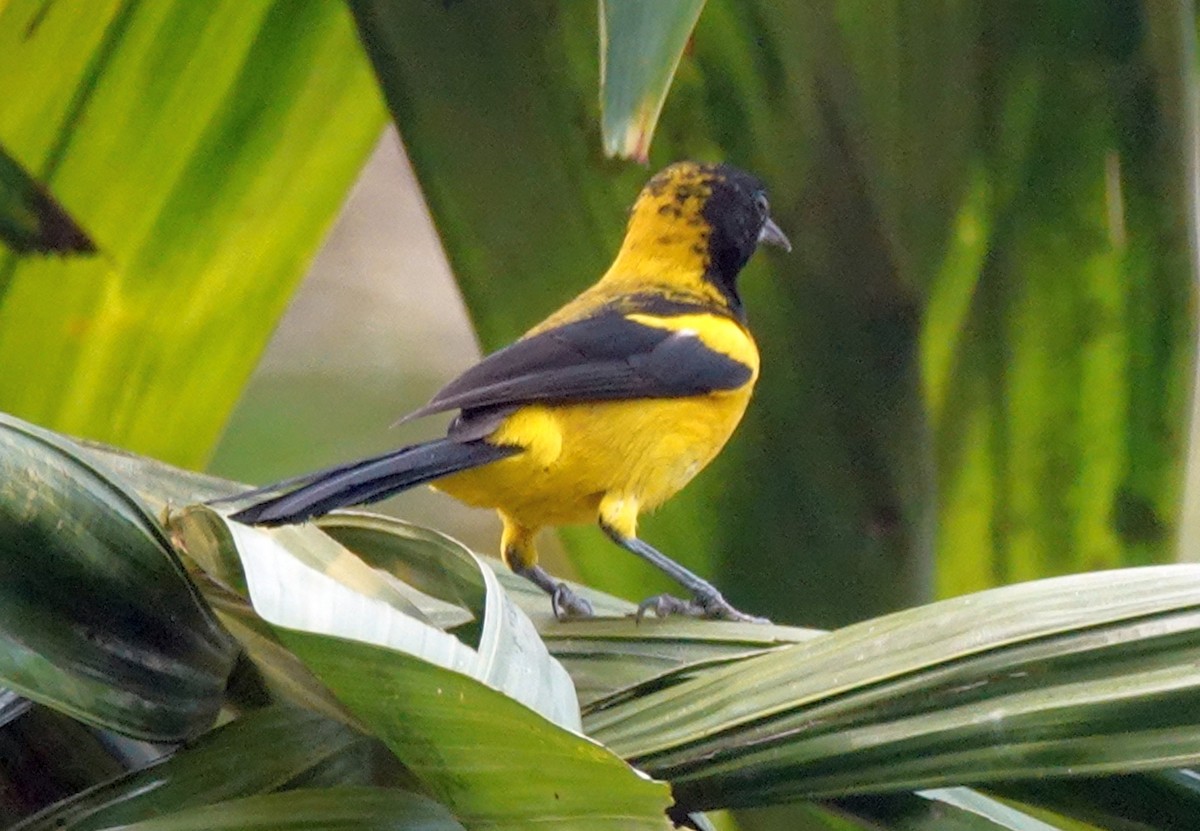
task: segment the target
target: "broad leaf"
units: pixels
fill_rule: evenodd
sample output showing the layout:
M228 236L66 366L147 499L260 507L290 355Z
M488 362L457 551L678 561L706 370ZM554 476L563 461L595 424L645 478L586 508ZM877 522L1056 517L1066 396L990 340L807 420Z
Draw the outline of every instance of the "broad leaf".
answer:
M236 649L198 596L159 525L119 481L87 460L69 441L10 417L0 417L0 683L30 698L94 724L158 742L184 739L209 727L217 714Z
M657 776L671 780L684 807L750 805L781 800L1044 777L1173 767L1200 758L1200 723L1194 718L1200 690L1197 637L1200 626L1200 567L1176 566L1091 574L1008 587L887 616L704 673L682 683L620 702L587 718L588 732Z
M442 806L424 796L401 790L344 786L315 789L302 789L285 793L261 795L186 810L119 826L120 831L463 831L464 827Z
M66 258L0 257L0 408L59 430L109 441L194 467L203 463L266 339L383 125L381 103L344 6L315 0L282 3L100 2L83 14L67 4L17 0L0 5L0 85L6 92L0 112L0 143L64 203L87 230L104 256Z
M211 510L191 508L172 528L191 556L205 563L224 562L229 553L203 554L200 549L237 547L254 611L272 624L275 636L308 667L366 729L384 741L426 788L469 826L520 828L549 811L580 828L666 828L665 811L670 802L666 786L645 779L604 748L558 725L578 726L578 706L568 676L546 651L528 619L506 597L495 575L467 552L442 540L438 559L425 559L424 571L443 568L439 560L450 559L452 573L471 563L478 574L481 621L477 651L445 632L404 613L409 603L428 604L416 593L402 601L358 592L352 587L371 587L380 576L313 527L266 532L231 522L226 525ZM386 520L351 515L330 520L361 540L387 532ZM431 539L416 538L417 551L429 552ZM541 771L537 777L511 775L511 771ZM414 581L432 587L439 581L426 578ZM391 544L405 546L403 535Z
M421 780L432 795L449 806L467 827L525 829L547 817L575 829L669 829L665 812L671 801L667 786L644 778L604 747L552 724L526 707L471 678L400 653L367 644L283 629L279 636L397 756Z
M546 650L529 620L507 599L494 574L460 546L455 555L473 564L484 586L480 641L476 650L431 623L436 615L448 626L463 622L460 615L444 611L446 604L397 581L389 580L324 534L312 528L284 528L268 531L221 520L215 512L197 507L172 526L191 556L206 561L228 557L228 553L201 555L203 547L236 550L245 576L245 588L257 614L277 628L295 629L367 642L398 650L478 680L534 709L552 722L576 730L579 725L578 705L570 678ZM426 563L426 569L441 567L436 561Z
M85 831L123 825L196 807L263 793L317 786L385 784L397 781L396 774L387 772L387 753L373 740L338 723L304 711L274 708L250 714L210 733L165 760L82 793L53 806L17 826L11 831L51 831L58 829Z

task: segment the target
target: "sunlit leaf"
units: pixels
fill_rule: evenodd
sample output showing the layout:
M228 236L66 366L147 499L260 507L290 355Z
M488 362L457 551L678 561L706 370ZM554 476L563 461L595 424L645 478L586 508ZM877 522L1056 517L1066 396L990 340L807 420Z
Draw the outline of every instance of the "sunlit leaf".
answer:
M203 463L282 309L381 130L384 111L344 6L319 0L275 3L97 2L83 14L69 4L16 0L0 5L0 143L69 208L104 254L87 258L0 257L0 408L62 431L105 440L194 467Z
M395 754L425 785L434 797L447 804L468 827L524 829L547 814L567 826L579 829L669 829L665 812L672 799L666 786L643 777L602 746L556 726L524 706L469 677L393 651L362 643L289 630L280 632L282 639Z

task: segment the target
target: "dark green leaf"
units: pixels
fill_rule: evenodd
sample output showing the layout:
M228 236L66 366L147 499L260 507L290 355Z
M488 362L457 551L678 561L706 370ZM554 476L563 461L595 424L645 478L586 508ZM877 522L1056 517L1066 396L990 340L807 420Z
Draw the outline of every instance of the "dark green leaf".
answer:
M1047 807L1067 816L1077 817L1102 828L1114 831L1190 831L1200 826L1200 777L1192 768L1110 776L1075 778L1067 781L1039 780L988 787L992 791L1007 797Z
M41 705L33 705L19 718L0 728L0 827L7 829L42 808L120 775L134 764L143 764L167 751L169 747L152 746L89 727L76 720Z
M163 761L67 799L19 825L20 831L86 831L131 823L215 803L273 791L317 786L391 784L397 777L387 772L387 752L373 739L313 713L283 708L273 708L253 713L212 732Z
M120 831L464 831L464 827L442 806L424 796L401 790L342 786L255 796L177 812L119 827Z
M165 741L184 739L208 727L216 716L236 649L195 591L160 527L121 483L88 462L68 440L0 414L0 682L23 695L94 724L147 739Z

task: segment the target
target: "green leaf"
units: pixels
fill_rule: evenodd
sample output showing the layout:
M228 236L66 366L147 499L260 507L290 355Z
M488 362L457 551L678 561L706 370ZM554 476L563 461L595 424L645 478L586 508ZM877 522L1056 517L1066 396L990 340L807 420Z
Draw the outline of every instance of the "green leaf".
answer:
M998 831L1086 831L1075 825L1063 826L1053 825L1011 806L967 788L958 787L929 790L913 794L871 795L843 798L823 804L838 816L852 818L858 823L853 827L884 831ZM780 812L782 824L766 823L766 828L786 828L789 820L794 821L795 811ZM764 812L746 812L747 817L758 819ZM759 822L751 822L750 828L763 828ZM790 806L802 811L806 806Z
M158 763L120 777L54 805L18 825L13 831L52 831L56 829L86 831L123 825L196 807L262 793L316 786L385 784L384 767L376 759L390 755L372 739L335 722L301 710L272 708L252 713L201 737L198 741Z
M96 247L86 233L67 212L0 144L0 238L12 251L23 254L35 253L95 253Z
M1125 831L1156 831L1160 829L1188 829L1197 827L1200 822L1200 779L1194 769L1181 769L1096 777L1085 777L1066 780L1039 780L995 786L989 789L1006 797L1047 807L1063 815L1080 818L1101 828Z
M640 693L657 685L669 686L719 666L729 665L783 646L821 636L820 631L755 624L726 624L714 626L702 621L673 619L637 622L627 618L623 620L595 620L563 623L547 620L539 625L539 631L551 652L567 669L574 681L586 713L627 695Z
M87 461L68 440L0 414L0 635L0 682L27 697L96 725L150 740L175 742L207 729L217 714L236 650L195 591L160 527L120 482Z
M920 791L918 795L928 800L938 802L983 820L988 826L1009 829L1013 831L1058 831L1054 826L1023 813L1016 809L969 789L961 788L943 788Z
M391 789L347 786L295 791L255 796L177 812L121 826L120 831L458 831L464 828L443 806L419 794Z
M1193 716L1200 691L1196 632L1200 624L1200 567L1176 566L1091 574L1008 587L890 615L758 656L593 713L586 721L587 731L653 774L672 781L679 803L690 808L763 804L782 800L1045 777L1172 767L1200 758L1200 725Z
M566 827L581 829L668 829L665 811L671 801L667 786L644 778L599 744L556 726L523 705L465 675L374 645L282 629L280 637L394 753L425 785L433 797L446 804L469 827L525 829L549 816Z
M305 709L351 726L359 726L355 719L303 662L283 646L272 628L255 613L249 602L242 597L210 581L201 581L202 590L222 624L241 645L246 661L258 676L246 678L252 693L264 693L269 701ZM252 675L243 664L247 676Z
M550 656L529 620L507 599L494 574L460 546L448 553L473 565L485 588L478 648L473 648L428 622L447 605L443 602L424 598L412 587L388 579L322 533L312 527L288 527L267 531L224 520L207 508L193 508L188 515L207 518L208 533L200 532L195 522L172 526L194 559L202 547L235 548L245 575L245 586L256 613L278 629L309 631L386 646L473 678L521 702L554 723L575 730L579 725L579 709L573 686L564 669ZM461 622L460 615L440 616L448 625ZM425 568L440 568L438 561L429 561Z
M602 121L604 148L607 155L647 162L651 140L670 85L691 33L704 6L704 0L668 0L646 4L637 0L599 0Z
M415 534L401 525L394 546L401 547L414 538L418 552L429 554L432 542L440 547L436 558L422 564L425 571L439 569L448 558L452 575L471 563L483 589L478 651L448 634L410 617L384 598L356 592L367 566L312 527L266 532L231 522L225 526L213 512L196 507L186 515L209 518L229 534L200 533L197 523L172 525L192 557L200 548L236 546L255 611L272 624L278 639L299 657L364 727L384 741L429 790L469 825L522 828L553 805L553 813L579 828L666 828L665 811L670 801L666 786L646 780L602 747L559 725L578 725L578 706L568 676L546 651L527 618L505 596L495 575L461 547ZM362 541L388 532L387 520L351 515L329 519ZM427 578L416 582L432 587L438 581ZM225 557L200 556L201 563ZM537 776L511 774L537 770Z
M194 467L202 464L286 302L381 130L384 111L344 6L323 1L103 3L82 14L62 3L14 0L0 7L0 84L7 92L0 113L0 142L85 225L104 257L63 259L0 256L0 408L61 431L101 439Z
M20 717L0 729L0 778L6 783L0 794L0 826L6 829L43 807L122 774L130 763L140 763L162 752L159 748L87 726L81 722L43 706L33 705Z
M1195 21L1174 7L1151 3L1108 4L1100 14L1067 4L1020 21L999 9L985 17L993 44L979 106L987 128L976 139L971 186L959 203L958 225L943 267L930 285L924 336L924 376L938 445L941 511L939 591L948 594L1055 573L1167 560L1174 556L1187 404L1195 355L1195 244L1184 217L1192 215L1189 172L1194 164Z
M152 507L156 514L168 509L229 496L244 490L246 486L224 479L180 468L150 457L140 455L95 441L77 440L81 453L96 464L119 475L133 487L143 502Z
M579 584L568 585L592 603L598 617L589 621L561 622L554 617L544 592L510 571L502 562L476 555L466 559L462 545L439 533L398 520L366 513L340 511L319 520L320 528L371 564L430 594L477 610L484 609L484 585L477 563L484 563L512 599L535 624L550 653L565 665L583 702L591 707L598 698L611 697L670 673L674 681L687 676L687 672L736 660L770 648L821 635L819 631L751 624L711 625L683 618L640 622L633 617L636 606Z

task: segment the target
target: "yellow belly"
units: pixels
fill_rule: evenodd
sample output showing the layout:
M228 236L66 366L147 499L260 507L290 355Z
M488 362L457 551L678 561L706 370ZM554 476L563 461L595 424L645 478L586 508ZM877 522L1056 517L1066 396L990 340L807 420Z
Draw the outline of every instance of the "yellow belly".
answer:
M632 498L641 509L650 510L662 504L691 480L723 447L743 415L750 396L750 387L696 398L601 402L549 406L533 405L520 408L488 440L527 448L522 454L438 480L435 487L472 506L496 508L526 528L595 522L601 498L610 495Z

